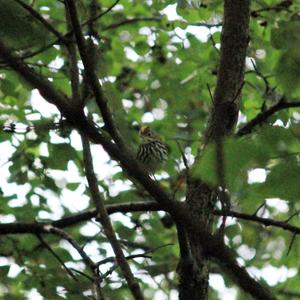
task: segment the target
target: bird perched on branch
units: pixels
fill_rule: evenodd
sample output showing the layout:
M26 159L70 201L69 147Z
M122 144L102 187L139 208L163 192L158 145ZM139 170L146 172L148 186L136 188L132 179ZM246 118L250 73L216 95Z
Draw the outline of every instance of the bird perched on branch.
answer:
M151 130L150 126L142 126L139 133L141 139L141 143L139 146L137 153L137 158L141 163L145 169L148 173L154 175L155 171L157 171L164 163L167 160L168 152L166 144L163 142L158 134Z

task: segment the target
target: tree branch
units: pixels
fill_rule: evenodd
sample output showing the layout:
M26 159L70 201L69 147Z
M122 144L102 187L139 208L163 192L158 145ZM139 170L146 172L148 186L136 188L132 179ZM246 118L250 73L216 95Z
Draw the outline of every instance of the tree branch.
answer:
M51 226L46 228L50 231L50 233L57 235L66 240L74 247L82 258L87 267L88 267L93 275L93 282L96 288L97 296L97 300L104 300L103 294L102 293L100 284L101 284L102 279L99 274L97 266L90 258L85 252L81 246L68 234L62 230L61 229Z
M77 63L78 63L77 58L77 50L76 43L74 39L74 35L70 36L69 41L67 45L68 54L69 66L69 70L72 93L72 100L74 105L78 105L78 107L81 103L80 98L79 87L79 69ZM67 10L65 10L65 16L68 30L72 28L71 27L70 17Z
M115 23L113 23L103 28L103 31L113 30L122 26L136 23L141 22L154 22L159 23L163 20L163 16L153 16L151 17L136 17L125 19ZM205 27L209 29L212 28L217 27L221 27L222 25L222 23L218 23L214 24L199 22L191 23L186 22L187 27L188 26L190 25L192 26Z
M251 133L255 127L262 124L271 116L277 112L284 109L296 107L300 107L300 101L298 101L288 102L283 99L273 106L263 112L259 113L256 117L244 125L237 131L236 135L238 136L242 136Z
M236 123L238 115L240 94L243 81L244 81L244 73L246 53L249 39L248 33L249 29L250 0L240 0L232 1L226 0L224 6L224 12L223 25L221 37L220 62L218 73L217 83L214 95L214 99L206 134L206 142L212 141L218 136L223 136L232 132Z
M290 299L299 298L300 300L300 292L296 291L295 292L293 291L282 289L284 290L280 290L279 289L278 294L282 295L286 297L289 297Z
M56 105L59 110L65 115L70 117L72 119L71 115L73 114L72 106L68 103L69 101L68 97L64 94L53 87L52 83L41 75L37 73L34 69L29 67L25 64L17 57L12 55L10 50L6 47L4 43L0 39L0 57L6 61L10 66L12 68L24 78L27 82L31 84L33 88L38 88L40 93L46 100L52 104Z
M136 300L143 300L144 298L138 283L134 277L126 258L118 241L104 204L104 200L101 195L98 187L98 183L93 168L92 158L90 150L89 141L82 133L81 135L83 150L85 172L88 182L91 195L94 202L96 206L97 213L100 221L103 227L105 233L111 245L116 256L116 260L121 269L123 275L127 282L128 286Z
M50 246L49 244L45 242L45 241L40 234L37 234L37 236L41 243L55 258L63 267L70 276L76 281L78 281L78 280L71 271L65 264L64 262L55 252Z
M115 29L122 26L139 22L144 22L142 21L149 22L161 22L162 18L163 17L158 17L154 16L152 17L138 17L125 19L121 21L114 23L111 24L103 28L103 32L104 31Z
M86 21L81 24L81 26L89 25L89 24L94 22L104 16L112 10L120 1L121 0L116 0L114 3L103 12L93 17L92 17Z
M16 2L26 10L36 19L49 31L55 35L62 43L66 44L67 42L65 36L64 36L59 32L45 19L44 19L42 15L41 15L29 5L20 0L13 0Z
M80 55L83 63L86 76L88 82L93 92L98 106L101 112L105 126L108 131L118 146L122 149L126 149L124 142L117 128L111 112L107 104L107 100L104 95L98 79L94 69L94 65L93 60L89 57L86 44L81 28L76 7L74 0L66 0L66 4L68 8L73 29L76 39Z
M49 224L57 228L64 228L76 225L83 222L91 220L93 218L97 217L97 212L95 208L87 211L68 216L55 221L49 222L21 223L22 222L14 223L8 223L0 224L0 235L8 234L33 233L43 232L42 227ZM109 204L105 206L108 214L120 213L137 212L165 211L156 201L140 202L113 204ZM229 211L225 214L231 217L258 223L266 227L271 226L277 227L289 231L293 233L300 234L300 228L296 226L288 224L287 221L280 221L268 218L259 217L255 215L242 213L234 211ZM215 210L214 213L217 216L222 216L223 212L220 210Z
M229 211L225 214L228 216L244 220L246 220L259 223L265 226L265 227L272 226L281 228L281 229L289 231L296 234L300 234L300 228L289 224L285 221L279 221L268 218L259 217L255 215L251 215L243 213L233 211ZM222 211L217 211L217 210L214 212L216 216L217 215L221 216L223 215Z

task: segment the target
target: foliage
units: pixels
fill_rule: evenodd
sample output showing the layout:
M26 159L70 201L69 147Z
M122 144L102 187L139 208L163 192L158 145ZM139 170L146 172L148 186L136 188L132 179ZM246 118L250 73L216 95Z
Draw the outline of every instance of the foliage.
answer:
M222 18L222 1L177 1L145 1L123 0L93 23L97 34L84 22L91 17L91 0L80 0L78 6L83 30L86 38L92 35L95 45L97 75L123 135L132 148L136 149L138 141L137 128L142 123L149 123L165 139L170 151L170 157L159 179L161 184L179 199L184 199L185 186L181 179L184 166L177 140L191 163L203 141L211 103L211 98L207 85L214 90L219 59L220 34ZM93 207L84 177L81 146L77 132L60 122L61 116L48 104L27 83L8 67L6 61L1 61L0 80L0 123L7 129L0 132L2 177L1 181L0 212L3 222L31 222L35 220L52 221ZM300 179L299 107L277 111L251 134L240 138L230 137L224 143L225 179L232 201L239 211L251 214L266 200L265 206L258 212L266 217L284 221L299 210ZM300 34L299 3L269 1L253 1L251 9L250 39L240 114L240 126L274 105L284 97L293 102L300 98L299 72L300 68ZM81 274L89 271L71 246L53 235L43 235L43 239L67 266L83 273L74 272L75 281L49 251L36 235L15 235L1 235L0 296L4 299L27 299L34 291L40 294L42 299L88 299L92 292L91 280ZM130 263L147 299L170 296L177 288L176 266L179 254L175 227L165 213L134 212L112 215L113 225L127 255L148 252L151 258L131 259ZM284 291L299 292L299 241L296 237L291 246L292 233L273 227L263 228L254 222L237 220L229 222L226 233L228 244L237 251L243 262L255 276L271 285L279 299L288 299ZM12 49L16 50L26 63L50 80L56 87L70 96L69 54L60 40L16 1L1 1L0 20L0 38ZM125 203L152 199L138 185L129 183L127 176L100 147L95 145L92 149L99 186L107 204ZM104 233L93 219L65 229L87 252L96 262L113 254ZM66 21L63 1L42 0L36 1L22 0L46 19L62 36L71 30ZM100 266L101 274L108 272L102 284L107 299L130 299L131 295L119 270L110 262ZM215 145L208 145L201 154L201 159L193 168L194 173L213 186L217 184ZM103 122L92 97L87 104L88 115L101 127ZM104 12L114 3L110 0L97 1L99 12ZM225 299L216 292L215 285L211 283L211 299ZM272 266L277 274L286 274L272 281L270 272L265 274ZM288 223L300 226L299 216L295 215ZM233 283L221 273L227 288L233 287ZM250 176L261 170L262 178ZM238 291L237 299L245 299L245 295ZM177 7L177 19L170 13ZM84 74L80 63L81 80Z

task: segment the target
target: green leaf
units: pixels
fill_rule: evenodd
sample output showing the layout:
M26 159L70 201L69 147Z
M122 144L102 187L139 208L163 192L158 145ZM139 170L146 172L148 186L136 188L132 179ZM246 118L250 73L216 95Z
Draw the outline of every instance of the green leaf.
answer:
M75 191L78 187L80 184L81 183L68 183L67 186L68 189L72 191Z
M2 39L4 40L8 47L17 48L23 48L35 46L39 44L44 44L52 34L43 27L33 16L20 5L14 1L10 1L0 0L0 34Z
M49 147L49 158L46 159L47 167L53 169L66 170L67 168L68 162L71 160L76 160L77 158L77 153L69 144L63 143L61 144L50 144Z
M289 22L284 21L280 22L279 23L277 27L272 29L271 36L271 42L274 48L281 49L285 49L298 48L300 45L300 21L298 20L294 20L292 21L287 21Z
M137 54L142 55L144 55L150 51L150 48L147 42L145 41L139 41L135 44L135 48L134 48Z
M227 187L229 187L231 191L235 186L239 180L244 179L247 174L247 171L255 157L255 155L259 154L254 144L246 140L239 140L231 138L225 139L224 148L225 179ZM206 148L200 160L195 167L194 171L196 176L199 176L203 180L213 186L217 186L218 182L216 148L215 144L209 144Z
M276 76L278 84L282 87L285 92L287 96L300 96L300 51L298 51L300 47L300 43L296 48L291 48L285 51L281 56L278 62L276 70Z

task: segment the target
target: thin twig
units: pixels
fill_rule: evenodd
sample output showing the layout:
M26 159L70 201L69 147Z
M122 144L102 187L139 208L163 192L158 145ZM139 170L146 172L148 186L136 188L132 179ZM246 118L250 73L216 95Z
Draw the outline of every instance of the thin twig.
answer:
M221 22L213 24L209 23L197 22L193 23L189 23L188 25L194 26L205 27L209 29L212 28L218 27L222 27L223 25L223 23Z
M189 173L189 166L188 161L182 148L181 145L178 140L175 140L177 145L182 157L185 168L185 172L188 179Z
M251 15L252 17L256 17L259 16L259 13L264 12L268 12L273 11L277 12L284 11L290 11L289 8L293 3L293 1L292 0L288 1L289 0L282 0L282 1L272 6L269 6L265 7L255 10L251 11Z
M86 278L90 281L94 283L94 278L93 278L87 274L74 268L70 268L70 270L75 271L73 272L77 273Z
M298 210L295 212L284 221L284 222L288 223L291 219L300 214L300 210Z
M214 103L214 99L209 85L207 82L206 86L207 84L207 88L209 92L209 93L212 103Z
M114 3L103 12L99 14L96 16L92 17L88 20L82 23L81 26L90 25L88 24L92 23L101 18L110 12L120 1L121 0L116 0Z
M285 290L280 290L275 293L277 293L290 298L290 299L299 298L300 298L300 292L296 291L294 291L296 292L287 290L283 289Z
M234 97L231 101L231 102L235 102L236 100L240 95L245 83L245 81L243 80L240 86L237 91L235 96Z
M253 214L253 216L256 216L259 211L262 207L266 206L266 201L262 201L264 202L260 204Z
M292 248L292 246L294 242L296 237L296 233L293 233L292 238L289 245L288 250L286 255L288 256Z
M64 231L58 228L52 227L54 226L49 226L48 228L49 232L53 233L61 237L66 240L75 248L82 258L87 267L88 267L93 275L93 280L96 291L97 296L97 300L104 300L104 297L101 289L101 285L102 279L95 264L85 252L79 244L68 234Z
M96 264L98 268L101 265L109 263L116 263L116 258L114 257L109 257L107 258L106 258L100 261ZM128 260L138 258L152 258L152 256L150 256L144 253L140 253L142 254L138 254L126 256L127 261Z
M64 231L58 228L51 226L49 228L49 232L53 233L68 241L77 251L82 258L86 265L92 270L96 269L95 268L95 264L85 252L79 244L68 234Z
M45 242L45 241L40 234L37 234L38 239L39 239L42 244L56 259L63 267L72 278L76 281L78 281L78 280L70 270L65 264L63 260L58 256L50 246L49 244Z
M65 37L59 32L45 19L35 10L29 5L20 0L13 0L16 2L26 10L36 19L48 30L54 34L61 42L66 43Z
M254 69L256 74L264 81L265 87L265 93L266 93L270 90L270 86L269 82L265 76L259 71L256 65L254 60L251 58L250 60L252 65Z
M268 218L259 217L255 215L251 215L234 211L230 211L226 214L229 216L240 219L259 223L267 227L270 226L274 226L291 232L296 234L300 234L300 227L297 227L284 222L285 221L279 221ZM213 214L218 215L222 216L223 212L221 211L215 210Z

